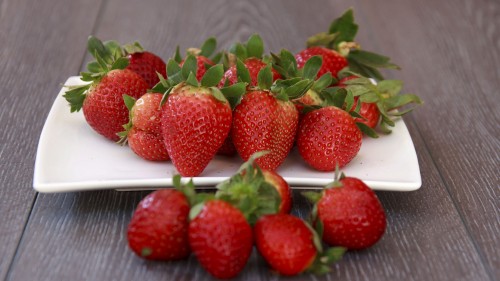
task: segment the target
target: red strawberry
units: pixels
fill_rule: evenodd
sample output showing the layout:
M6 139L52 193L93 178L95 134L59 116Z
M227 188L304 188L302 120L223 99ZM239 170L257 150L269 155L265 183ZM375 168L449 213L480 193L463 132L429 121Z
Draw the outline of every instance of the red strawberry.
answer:
M226 202L219 200L212 200L205 203L199 214L189 223L189 243L193 252L202 266L211 274L217 278L225 279L232 278L239 274L244 267L251 253L253 245L252 230L249 224L241 212L241 211Z
M361 102L361 107L360 105L359 114L364 118L354 118L355 122L363 123L372 128L375 128L379 121L380 117L380 112L377 107L376 103L371 103ZM347 86L344 82L355 79L360 78L352 75L340 79L337 86L345 88ZM359 100L359 96L356 96L354 101L355 101L350 111L354 111L357 106Z
M196 59L193 55L189 55L181 69L173 59L168 62L169 78L158 84L153 90L164 92L166 101L162 106L162 114L161 118L162 134L168 153L173 163L181 175L194 177L200 174L205 168L221 146L228 135L231 127L232 113L229 103L222 93L227 89L219 89L215 87L221 80L223 73L223 66L219 64L208 69L200 82L195 78L196 68ZM237 94L245 90L244 84L237 84L230 89L232 94Z
M237 154L236 148L234 146L231 135L231 132L230 132L222 145L217 152L218 155L231 156L233 156Z
M159 78L157 72L166 77L166 65L164 61L159 57L151 52L139 50L133 53L128 54L129 62L127 69L131 70L136 73L140 75L148 84L150 89L159 82Z
M196 78L199 82L209 67L215 65L214 61L217 62L220 60L216 55L212 56L217 46L216 38L210 37L204 42L200 48L188 48L186 52L188 56L189 55L195 56L197 65ZM184 65L184 60L181 56L179 51L179 47L177 47L176 52L174 58L176 62L178 62L181 67ZM212 58L215 60L210 59Z
M233 142L240 156L246 161L250 156L256 152L266 150L271 152L255 161L263 169L274 170L282 164L291 149L293 144L298 122L298 113L292 102L277 99L272 93L267 90L254 90L246 93L243 97L239 105L236 106L233 115L233 121L232 134Z
M249 58L243 61L245 66L248 70L250 75L251 82L248 86L257 86L258 82L257 81L257 77L260 70L268 65L258 58ZM233 65L225 72L224 77L219 86L221 88L224 84L227 79L230 86L238 82L238 77L236 65ZM276 70L272 69L273 77L273 82L281 77L279 73Z
M209 58L199 55L197 55L196 58L197 62L197 66L196 79L200 81L206 72L207 69L206 66L213 66L214 64ZM179 65L182 67L184 63L184 60L182 60Z
M284 214L290 212L292 205L292 193L288 184L280 175L273 171L267 170L262 170L265 180L269 183L274 187L275 187L279 194L281 199L281 201L278 212Z
M306 270L314 261L317 255L317 251L313 243L313 234L303 221L296 217L285 214L278 214L274 215L269 215L261 217L257 222L254 228L255 243L259 252L270 266L281 274L286 275L296 275Z
M342 246L351 249L357 250L367 248L375 244L384 234L386 227L386 217L382 206L376 195L367 185L357 178L345 177L342 176L340 180L328 185L317 202L317 214L312 214L320 220L323 226L323 240L330 245Z
M338 72L348 65L347 60L342 55L335 51L324 47L320 47L316 46L307 48L296 54L295 59L296 57L298 67L302 68L309 59L314 56L321 56L323 60L323 63L317 75L318 78L324 74L330 72L335 78L338 76Z
M188 215L190 208L187 200L183 193L172 189L164 189L153 192L143 199L139 204L128 226L127 236L130 248L138 255L147 259L160 260L173 260L185 258L189 255L188 230Z
M338 164L341 168L349 163L357 154L360 149L362 141L362 133L356 125L352 117L346 112L334 106L329 106L309 112L302 119L299 128L297 139L297 144L300 154L305 161L314 168L321 171L333 171Z
M130 122L122 127L126 130L118 134L121 138L119 142L121 144L128 143L133 152L144 159L152 161L162 161L170 159L161 134L161 114L160 103L162 98L162 94L156 93L145 93L140 99L136 100L128 96L124 96L124 101L130 112Z

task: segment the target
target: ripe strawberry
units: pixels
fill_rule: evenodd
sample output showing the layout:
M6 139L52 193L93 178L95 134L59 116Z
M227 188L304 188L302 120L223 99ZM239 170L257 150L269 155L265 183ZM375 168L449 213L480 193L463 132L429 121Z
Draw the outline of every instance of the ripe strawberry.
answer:
M127 143L134 153L144 159L152 161L164 161L169 159L168 153L164 144L163 138L161 134L161 116L160 103L162 98L162 94L156 93L145 93L140 99L136 100L128 96L124 96L124 101L130 112L129 124L122 125L126 129L118 134L121 138L118 143L123 144Z
M311 36L307 41L307 48L295 55L299 66L303 65L308 58L315 55L319 55L323 56L323 66L319 73L321 75L329 71L334 77L338 77L338 72L343 68L348 66L349 70L360 74L364 76L382 80L383 76L378 69L381 68L400 69L398 66L390 62L390 58L371 52L361 50L359 44L353 42L359 27L355 22L352 9L349 9L341 16L332 22L328 31Z
M253 154L260 151L268 151L270 152L255 161L262 169L274 170L282 164L292 147L297 128L298 120L298 113L294 105L288 99L289 96L299 96L306 92L312 85L312 81L299 79L289 80L282 80L271 88L272 78L271 67L268 66L259 72L259 88L250 90L244 95L241 101L236 107L233 113L233 119L232 134L233 142L240 156L246 161ZM247 80L244 82L249 82L248 74L241 77ZM239 64L239 72L241 73L240 69L246 69Z
M130 248L138 255L146 259L159 260L172 260L181 259L186 257L190 254L188 239L188 216L190 208L187 200L184 194L174 189L164 189L153 192L143 199L139 204L133 215L128 227L127 236Z
M220 64L210 68L201 80L201 86L195 77L196 69L196 57L189 55L181 69L175 61L171 60L167 69L169 80L164 80L153 89L165 93L165 102L162 106L162 115L161 119L162 135L169 155L173 163L182 176L198 176L205 168L223 143L230 130L232 118L231 108L228 102L221 92L226 90L213 87L218 84L223 74L223 68ZM230 90L244 91L244 84L234 85ZM175 79L181 78L183 80L170 80Z
M314 56L321 56L323 59L323 63L317 75L318 78L325 74L329 72L336 78L338 77L338 72L348 65L347 60L342 55L335 51L324 47L315 46L307 48L299 52L296 56L297 64L299 68L303 67L310 58Z
M326 186L322 193L317 193L312 196L308 196L316 205L317 214L313 214L313 219L317 220L322 223L323 233L323 240L329 245L343 246L349 249L357 250L367 248L375 244L384 234L386 227L386 217L382 206L375 193L362 181L356 178L348 177L341 175L339 180L336 175L336 181Z
M297 145L301 156L309 165L318 170L323 171L333 171L336 165L342 167L349 163L357 154L360 149L362 141L362 134L360 130L356 125L352 117L346 112L334 106L328 106L320 109L314 110L308 113L302 118L297 137Z
M326 251L323 251L318 235L313 229L300 219L288 214L275 214L261 217L254 226L254 234L256 246L259 252L270 266L280 274L289 276L299 274L307 270L316 273L325 273L330 271L330 265L341 258L345 250L342 248L331 248Z
M217 46L216 38L210 37L204 42L200 48L187 48L186 54L195 56L197 65L196 78L199 82L201 80L205 73L207 69L213 65L220 60L219 56L221 56L221 53L212 56ZM180 54L178 46L174 58L177 63L182 67L184 63L184 60Z
M231 156L233 156L237 154L237 152L232 140L231 133L231 131L226 138L224 142L217 152L218 155Z
M257 34L251 35L245 44L238 43L232 46L228 58L229 69L225 72L224 77L220 82L219 87L226 85L224 84L232 85L238 82L238 78L241 74L236 66L236 60L240 60L248 71L249 81L249 85L250 87L258 85L258 73L268 65L263 59L264 44L262 38ZM273 82L282 76L274 69L271 69L272 71Z
M270 183L274 187L275 187L278 192L280 196L281 202L279 206L279 213L285 214L290 212L292 205L292 193L288 184L280 175L273 171L269 170L262 170L264 177L266 182Z
M129 58L129 64L126 68L140 75L148 84L150 89L159 82L157 72L166 77L166 64L161 58L156 55L152 53L147 51L143 51L142 47L136 42L136 47L133 53L129 53L127 57Z
M200 212L193 218L189 224L189 244L193 252L202 266L211 274L217 278L225 279L232 278L239 274L244 267L251 253L253 245L252 230L250 226L241 211L226 202L219 200L212 200L204 203Z

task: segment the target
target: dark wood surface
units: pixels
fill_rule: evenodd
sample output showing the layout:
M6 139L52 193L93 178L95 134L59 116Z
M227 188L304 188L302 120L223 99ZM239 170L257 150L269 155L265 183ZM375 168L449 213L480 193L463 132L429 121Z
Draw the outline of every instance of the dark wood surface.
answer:
M59 1L0 0L0 118L4 127L0 135L0 184L0 280L211 280L192 256L186 261L166 263L144 261L132 254L127 247L125 231L135 206L148 193L105 191L53 194L38 194L32 189L33 169L39 135L56 93L66 78L83 70L88 59L84 49L88 34L126 42L137 40L164 58L169 58L178 43L183 48L199 45L207 36L216 35L222 48L257 31L265 39L268 51L278 51L282 46L298 52L308 36L326 29L330 21L352 5L361 28L357 40L367 49L390 55L404 70L387 72L388 77L405 80L405 91L419 94L426 104L405 118L417 151L423 182L421 189L408 193L378 192L388 216L388 229L382 240L370 250L348 253L328 275L317 277L307 274L285 279L296 280L500 280L500 172L500 1L413 1L409 0L359 1L161 1L108 0ZM276 280L282 278L270 272L262 259L255 252L238 280ZM310 207L296 191L294 213L304 218Z

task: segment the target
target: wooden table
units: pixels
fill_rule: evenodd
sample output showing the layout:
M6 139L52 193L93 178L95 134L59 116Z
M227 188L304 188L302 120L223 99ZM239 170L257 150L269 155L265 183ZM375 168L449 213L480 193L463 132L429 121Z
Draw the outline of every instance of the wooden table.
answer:
M138 40L149 49L168 59L178 43L183 47L198 46L210 34L218 37L221 47L228 47L232 42L245 40L251 33L259 32L266 42L268 51L276 51L285 46L295 52L302 48L308 36L326 29L330 21L352 5L361 28L357 40L367 49L390 55L404 70L397 72L387 72L388 77L405 80L405 91L419 94L426 104L404 119L417 149L423 183L421 190L406 193L378 192L388 216L388 229L382 240L373 248L359 252L349 252L327 276L317 277L306 274L289 280L500 280L500 190L499 186L500 130L500 1L422 1L400 0L374 1L203 1L150 1L116 0L54 1L0 0L0 91L1 95L0 174L0 280L205 280L210 278L193 257L181 262L147 262L133 255L127 246L125 231L134 208L148 192L127 192L105 191L55 194L39 194L32 189L33 169L39 135L54 98L66 78L83 70L89 58L85 53L87 35L127 42ZM261 258L254 253L239 280L276 280L281 278L270 272ZM305 216L311 208L296 191L294 214Z

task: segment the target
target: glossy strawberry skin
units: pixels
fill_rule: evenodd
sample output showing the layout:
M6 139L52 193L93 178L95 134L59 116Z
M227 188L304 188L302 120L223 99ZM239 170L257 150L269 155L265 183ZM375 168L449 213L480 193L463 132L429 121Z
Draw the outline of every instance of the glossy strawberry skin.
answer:
M386 217L382 206L375 193L359 179L347 177L339 181L344 186L326 189L324 195L317 203L318 217L322 222L324 227L323 240L328 244L332 246L341 246L351 249L357 250L367 248L378 242L386 230Z
M171 189L164 189L153 192L143 199L138 205L128 226L127 235L129 246L136 254L146 259L159 260L174 260L186 258L190 252L188 240L188 215L190 208L187 199L181 192Z
M303 96L298 99L292 100L292 101L299 112L302 116L302 110L305 104L306 105L319 105L323 102L321 98L317 92L311 89L310 88Z
M140 75L148 84L149 88L151 88L159 82L159 78L156 72L160 73L164 77L166 77L166 64L161 58L154 54L150 52L144 51L146 52L139 52L128 55L129 60L129 64L126 68Z
M123 130L122 124L128 124L129 118L129 113L122 96L125 94L137 99L143 95L147 91L148 87L147 83L137 74L129 70L112 70L101 79L99 83L90 89L83 103L83 112L87 122L96 132L113 141L120 140L117 134Z
M364 118L355 118L355 122L363 123L372 128L376 127L379 121L380 117L380 111L375 103L368 103L362 102L360 107L359 114ZM337 86L342 87L346 86L345 82L359 77L351 75L343 78L339 80ZM355 97L355 102L353 106L350 110L353 111L357 106L358 101L360 97Z
M281 201L278 213L285 214L290 213L292 206L292 193L290 188L287 182L277 173L273 171L267 170L262 170L264 177L267 182L272 184L276 189L280 195Z
M197 176L203 171L225 140L231 128L232 112L229 103L216 100L208 88L196 87L190 86L183 84L172 90L166 102L162 107L162 115L161 119L162 131L162 135L169 155L173 163L181 175L187 177L192 177Z
M317 75L318 78L329 71L333 75L331 76L337 77L339 71L348 65L346 58L345 58L337 52L333 50L323 47L316 46L307 48L298 53L295 57L297 62L297 65L300 69L304 66L308 59L312 57L317 55L322 56L323 60L322 66Z
M248 92L244 95L240 103L236 107L233 114L232 138L237 151L244 161L248 160L250 156L256 152L266 150L270 152L255 161L262 169L274 170L284 162L293 145L298 123L298 113L294 105L289 101L283 101L276 99L270 92L257 90Z
M141 130L157 134L161 134L161 111L160 106L161 100L163 95L159 93L146 93L139 98L135 103L131 111L132 119L133 126Z
M217 278L226 279L235 277L244 267L251 253L253 245L253 240L252 229L241 212L236 208L226 202L218 200L213 200L205 203L201 211L189 224L189 242L193 252L202 266L211 274Z
M312 263L317 255L317 251L313 243L313 234L303 221L296 217L286 214L278 214L274 215L269 215L261 217L254 226L254 234L256 246L259 252L270 266L281 274L289 276L299 274L308 268Z
M328 106L308 113L302 118L297 137L297 144L299 152L303 159L311 166L317 170L322 171L334 171L337 163L340 168L347 164L356 156L360 149L362 142L362 133L355 124L353 118L346 112L338 108L332 106Z
M267 66L261 59L253 58L249 58L244 61L245 66L248 70L250 75L251 80L251 84L249 86L258 86L258 74L261 69ZM229 85L232 85L238 82L236 66L232 66L225 72L224 77L220 82L219 87L223 87L226 80L228 80ZM272 69L273 77L273 82L282 77L276 70Z
M128 132L127 137L129 146L135 154L146 160L153 161L164 161L169 160L169 156L167 151L161 134L157 134L137 129L134 127Z

